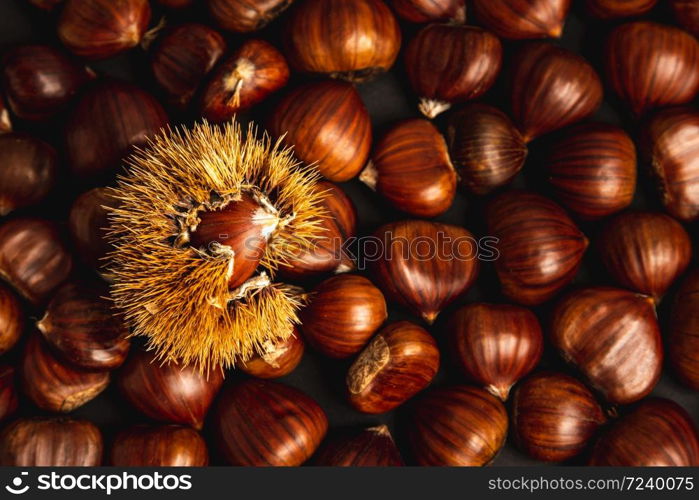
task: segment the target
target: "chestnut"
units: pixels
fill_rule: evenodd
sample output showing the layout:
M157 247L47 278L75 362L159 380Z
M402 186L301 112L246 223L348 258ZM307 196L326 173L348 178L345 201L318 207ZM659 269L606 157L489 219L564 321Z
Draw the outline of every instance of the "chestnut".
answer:
M591 220L604 217L628 207L632 202L636 188L637 170L636 152L633 141L621 128L601 123L586 123L570 127L563 136L554 141L545 160L550 183L557 198L563 205L582 219Z
M90 282L68 282L59 287L48 304L45 314L35 325L54 352L66 361L80 368L91 370L111 370L120 366L126 358L130 344L128 339L129 331L122 318L113 311L111 302L105 297L109 297L109 289L106 285Z
M9 113L6 106L4 98L0 92L0 134L5 134L12 131L12 124Z
M0 432L0 466L31 467L37 466L50 467L93 467L101 465L103 448L102 436L98 428L87 420L77 420L61 417L34 417L18 419L7 426Z
M15 371L14 367L7 365L0 365L0 421L4 420L15 412L18 406L18 397L15 382Z
M53 9L58 5L62 3L65 0L29 0L27 1L36 7L44 10L49 11Z
M528 151L521 134L506 114L496 108L480 103L468 103L458 111L449 116L446 135L452 162L458 173L461 185L474 194L483 195L510 182L523 167Z
M118 374L117 384L123 396L138 410L149 417L159 421L190 425L197 429L201 429L207 413L223 382L223 373L219 370L212 370L208 372L201 372L196 366L179 364L173 361L163 361L156 358L153 352L140 350L133 352Z
M343 274L325 280L316 287L310 297L308 305L301 311L300 317L305 338L311 346L325 355L334 358L345 358L359 352L373 334L383 323L387 317L386 302L382 293L371 281L363 276Z
M413 410L409 432L409 440L414 456L420 466L485 466L493 460L504 444L507 435L508 419L506 409L499 400L482 389L466 386L455 386L433 390L421 399Z
M566 18L571 5L571 0L473 0L473 7L474 12L479 21L500 37L510 39L557 38L561 36Z
M222 122L230 120L239 112L248 109L261 102L270 95L286 85L290 74L289 68L282 54L268 42L258 39L248 40L220 64L202 91L200 110L204 117L215 122Z
M294 147L294 153L302 161L309 164L316 163L319 171L327 179L336 182L344 182L356 176L366 164L371 146L372 127L368 112L355 88L350 84L331 81L322 81L301 86L284 97L273 112L268 127L273 136L280 137L286 134L284 139L287 144Z
M404 465L401 455L395 444L387 426L383 425L352 432L345 432L328 439L323 444L315 456L313 463L317 466L348 467L379 467L400 466Z
M148 93L130 84L114 81L107 81L99 84L90 89L82 96L67 123L65 129L66 152L71 170L78 176L92 178L111 173L134 147L145 145L147 138L156 134L167 124L168 118L159 102Z
M12 290L0 283L0 354L3 354L11 349L18 341L24 329L24 318L21 303Z
M92 76L88 70L54 47L46 45L22 45L9 50L3 58L2 78L9 106L19 118L27 120L45 120L63 109Z
M302 72L328 74L333 77L338 77L354 81L361 81L391 68L397 58L401 43L401 31L393 14L382 0L354 0L350 2L343 0L298 0L297 5L292 9L287 21L285 46L289 61L295 69Z
M551 337L553 344L563 357L581 371L593 387L598 391L612 404L628 404L643 398L653 389L660 377L663 358L663 350L654 305L649 297L625 290L608 287L586 287L570 293L555 306L551 322Z
M56 152L52 146L38 139L23 133L9 133L0 135L0 163L3 167L0 171L0 216L6 215L14 210L38 204L46 198L52 190L56 182L58 161Z
M56 287L66 280L72 270L72 259L62 240L57 227L54 223L43 219L26 217L8 220L0 224L0 275L17 291L24 297L36 305L45 301Z
M187 23L176 27L163 35L153 49L150 55L150 65L156 82L167 95L169 101L179 107L184 108L190 101L200 85L218 62L226 50L226 42L219 32L205 25L197 23Z
M669 4L676 21L685 29L695 36L699 36L699 2L696 0L669 0Z
M570 51L548 43L531 42L521 47L513 58L511 85L511 106L513 118L527 142L544 134L581 120L593 114L601 104L603 96L602 84L593 67L582 57Z
M399 321L383 328L364 349L350 367L346 379L349 400L353 407L363 413L377 414L387 412L399 406L429 385L439 369L440 356L435 339L424 328L407 321Z
M275 382L251 379L241 382L226 389L219 400L212 422L219 446L224 457L231 465L248 466L298 466L308 460L318 447L326 434L328 425L327 417L319 405L312 399L297 389Z
M574 279L589 241L559 205L540 195L524 191L509 191L498 196L487 204L486 217L489 234L498 239L497 247L500 257L494 262L504 296L524 305L538 305L550 299Z
M583 383L572 377L561 373L541 372L529 377L517 387L513 397L512 410L512 425L518 447L534 458L545 461L563 461L574 457L582 453L599 428L607 421L602 409L589 389Z
M108 386L110 379L109 372L88 371L73 367L56 358L39 334L32 334L27 341L20 363L21 371L21 386L23 391L36 406L46 411L68 413L83 405L96 397Z
M587 0L587 10L595 17L603 19L612 19L617 18L638 16L644 14L652 9L657 4L658 0Z
M374 237L377 240L379 255L374 255L370 266L372 275L388 298L418 314L429 324L433 323L441 310L458 298L475 282L479 268L479 244L468 230L457 226L418 220L407 220L384 225L375 232Z
M651 398L644 401L633 411L620 419L597 441L588 464L595 466L653 467L662 466L685 467L699 465L699 435L690 415L678 403L662 398Z
M683 281L677 293L670 316L669 336L667 341L668 355L671 366L684 384L699 391L699 271L693 270Z
M617 216L605 226L599 237L598 243L600 256L607 270L616 281L623 286L652 297L658 301L672 284L685 270L689 264L692 254L692 245L689 235L679 222L665 214L648 212L629 212Z
M408 21L419 23L434 21L449 21L457 23L464 23L466 19L466 0L391 0L391 4L393 8L400 17Z
M259 30L263 28L270 22L281 14L292 2L291 0L206 0L210 13L218 25L228 30L243 33Z
M458 366L467 377L481 385L489 392L504 401L508 398L511 387L537 365L543 353L543 335L536 315L529 310L521 307L503 304L472 303L457 310L450 318L447 326L451 348Z
M264 379L270 379L279 378L289 374L297 367L303 356L305 349L305 344L298 329L294 326L294 333L285 340L277 343L268 342L263 346L264 354L256 354L248 360L241 363L240 368L243 372L256 377Z
M456 192L457 176L450 159L444 138L432 123L423 119L414 119L401 122L391 128L375 145L371 160L360 176L360 180L383 196L398 209L419 217L433 217L441 214L450 208Z
M195 4L196 0L156 0L159 4L165 7L175 9L181 9L189 7Z
M696 38L677 28L647 21L636 21L616 27L609 36L606 47L606 72L612 89L630 108L635 115L639 116L650 109L689 102L699 93L699 67L696 63L699 58L699 43Z
M414 90L420 99L419 108L423 115L431 119L450 108L452 104L478 98L488 91L495 81L500 71L502 60L502 46L500 40L489 32L478 27L461 25L431 24L421 30L409 44L405 54L405 63L408 77Z
M205 441L198 432L191 428L175 425L136 425L118 433L114 439L110 454L110 462L113 467L202 467L208 465L208 453Z
M151 17L150 4L148 0L66 0L58 21L58 35L62 43L77 55L91 59L101 59L108 58L137 46L141 42Z

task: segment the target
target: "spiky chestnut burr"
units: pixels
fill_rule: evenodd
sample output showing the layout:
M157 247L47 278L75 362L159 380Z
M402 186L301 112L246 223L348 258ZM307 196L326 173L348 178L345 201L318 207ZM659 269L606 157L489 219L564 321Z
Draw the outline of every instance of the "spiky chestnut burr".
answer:
M191 129L171 130L162 134L128 159L129 169L111 192L122 203L111 211L108 238L115 248L108 256L113 277L112 297L134 333L148 338L148 347L154 349L159 360L177 359L185 365L193 363L203 370L244 362L256 353L264 354L264 345L289 338L297 321L297 311L303 300L297 288L273 281L277 265L311 244L325 215L321 203L325 194L314 189L320 176L315 170L297 163L290 150L272 142L266 134L261 139L252 125L245 134L235 122L218 128L205 122Z

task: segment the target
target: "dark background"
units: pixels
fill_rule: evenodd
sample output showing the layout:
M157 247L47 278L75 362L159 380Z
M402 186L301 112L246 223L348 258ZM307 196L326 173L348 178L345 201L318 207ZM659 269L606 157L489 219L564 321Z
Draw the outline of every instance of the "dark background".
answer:
M301 365L282 381L301 389L316 399L327 412L332 430L355 426L368 426L385 423L391 426L395 438L410 463L409 453L404 444L405 415L409 404L394 412L379 416L363 415L353 410L343 399L344 377L351 361L327 360L308 350ZM359 90L370 112L376 136L397 120L417 116L416 98L409 89L400 60L394 70L370 82L359 85ZM60 44L55 35L55 16L31 7L25 0L3 0L0 4L0 50L19 43L41 43ZM585 13L580 0L575 0L561 39L552 42L576 51L592 62L602 76L603 41L611 26L593 19ZM75 411L73 415L91 420L101 427L108 443L114 432L131 424L148 420L132 410L111 385L102 395ZM374 193L357 181L341 185L355 202L359 216L359 235L369 234L381 224L407 217L386 204ZM113 59L89 64L100 75L133 81L162 98L151 77L146 54L139 48ZM468 294L443 313L434 326L429 328L443 347L445 335L444 321L458 305L477 300L502 301L492 266L485 264L477 284ZM477 235L484 235L482 207L485 200L459 193L451 209L436 220L465 226ZM540 158L552 137L546 137L530 143L530 152L524 169L512 185L534 189L544 194L549 192ZM699 426L699 394L681 386L666 367L663 378L653 394L673 399L685 407ZM42 207L26 211L65 221L71 201L84 188L66 175L54 198ZM607 92L607 98L593 119L621 125L635 138L638 124L627 114L625 108ZM34 133L61 149L65 113L46 124L39 125L13 120L15 129ZM588 251L575 284L612 284L597 259L593 244ZM656 194L645 173L646 166L641 162L638 188L634 207L661 210ZM507 57L517 44L505 42L505 70L485 100L507 110ZM204 11L196 9L180 13L164 12L154 6L152 25L165 15L168 25L197 20L211 24ZM494 465L521 465L538 463L519 452L509 441L495 461ZM466 382L451 365L447 349L442 347L442 367L433 385ZM539 368L555 369L573 373L555 353L548 351ZM244 118L263 122L279 96L264 103ZM666 327L675 285L658 307L661 326ZM279 36L281 21L275 22L258 35L281 47ZM673 22L663 0L646 18L664 22ZM197 118L196 114L182 114L168 108L173 124L190 123ZM600 223L587 224L581 223L581 227L594 243ZM34 415L41 413L28 401L22 400L20 414ZM392 307L390 320L403 319L420 320ZM419 27L403 23L404 45ZM545 306L536 310L545 327L549 308ZM213 464L220 464L213 441L209 439ZM228 34L229 47L236 47L242 37ZM245 375L230 371L226 385ZM16 359L20 346L2 360L11 362ZM294 75L290 87L310 78ZM688 227L697 245L695 227ZM441 127L444 120L443 115L435 121ZM584 455L571 463L584 463ZM40 317L42 311L33 311L33 318ZM630 408L618 408L621 415ZM303 283L309 288L314 283Z

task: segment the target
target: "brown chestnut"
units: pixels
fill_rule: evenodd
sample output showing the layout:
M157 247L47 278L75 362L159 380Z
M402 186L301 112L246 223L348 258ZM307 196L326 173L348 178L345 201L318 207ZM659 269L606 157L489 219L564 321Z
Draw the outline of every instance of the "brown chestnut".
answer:
M15 381L15 371L14 367L7 365L0 365L0 421L4 420L15 412L18 406L18 398Z
M14 292L0 282L0 354L3 354L11 349L18 341L24 329L24 318L21 304Z
M390 69L396 60L401 44L401 31L393 14L382 0L354 0L350 2L343 0L299 0L296 6L292 9L287 23L286 48L289 61L296 70L304 72L325 74L355 81L363 80Z
M668 355L672 367L684 384L699 391L699 271L694 270L684 279L676 296L670 318L669 336L667 341Z
M699 435L690 415L675 402L661 398L651 398L644 401L633 411L619 420L599 439L594 448L589 463L594 466L652 467L663 466L686 467L699 465Z
M9 113L6 106L5 102L5 98L0 93L0 134L4 134L12 131L12 124Z
M325 413L315 401L297 389L275 382L251 379L226 388L220 399L212 422L222 454L231 465L248 466L299 466L311 457L322 441L327 431L328 423Z
M496 108L480 103L468 103L458 111L450 115L446 134L452 162L458 173L461 185L474 194L483 195L510 182L523 167L528 151L521 134L506 114Z
M427 118L432 118L450 108L452 104L462 102L480 97L493 85L500 71L502 59L502 46L500 40L492 34L478 27L461 25L431 24L421 30L409 44L406 50L405 58L407 74L413 88L420 99L419 109Z
M423 119L414 119L404 121L392 127L375 145L371 160L360 176L360 180L383 196L398 209L419 217L433 217L441 214L450 208L455 196L457 177L451 162L444 138L432 123Z
M298 329L294 326L294 333L285 340L277 343L268 342L263 346L264 354L255 354L252 358L240 364L240 369L247 374L264 379L270 379L279 378L289 374L297 367L303 356L305 349L305 344Z
M46 467L66 467L70 466L93 467L101 465L103 448L102 436L98 428L87 420L76 420L60 417L47 418L43 417L22 418L11 423L0 432L0 466L27 467L41 466Z
M589 241L560 206L548 199L535 193L520 191L511 191L495 197L487 206L486 217L489 234L498 239L497 248L500 256L494 262L504 296L524 305L538 305L550 299L574 279Z
M360 431L346 432L328 439L321 447L315 456L313 463L317 466L348 467L379 467L400 466L404 465L402 458L394 442L389 430L384 424L380 426L364 429Z
M695 36L699 36L699 1L695 0L669 0L670 7L673 12L676 21L685 29Z
M654 305L651 298L633 292L609 287L588 287L571 292L555 306L551 323L551 339L563 358L578 368L594 388L612 404L629 404L646 396L654 387L659 379L662 367L663 351Z
M157 426L143 425L136 425L120 432L114 439L110 454L110 461L112 466L123 467L202 467L208 465L208 453L205 441L197 431L191 428L174 425L161 425Z
M433 390L421 399L413 410L412 421L409 431L409 441L418 464L424 466L481 466L489 464L501 449L506 439L508 423L507 413L502 403L496 398L482 389L466 386L455 386Z
M489 29L501 37L510 39L557 38L561 36L566 18L571 4L571 0L473 0L473 7L476 17Z
M398 15L405 20L418 23L422 23L434 21L449 21L457 23L464 23L466 19L466 4L465 0L391 0L391 5Z
M596 432L606 421L603 411L591 391L575 378L561 373L543 372L530 376L517 387L513 397L512 416L512 426L518 446L533 458L546 461L561 461L569 459L582 453Z
M407 321L399 321L383 328L361 352L349 369L346 380L349 401L355 409L364 413L377 414L387 412L399 406L429 385L439 369L440 356L435 339L423 328Z
M603 19L612 19L617 18L638 16L644 14L652 9L657 4L658 0L587 0L587 10L594 16Z
M508 398L511 387L537 365L543 353L543 336L537 317L530 310L517 306L501 304L472 303L457 310L450 318L447 328L449 333L451 349L459 367L467 377L481 385L489 392L504 401Z
M208 8L212 16L218 25L226 29L237 32L244 33L259 30L263 28L283 12L292 2L292 0L207 0Z

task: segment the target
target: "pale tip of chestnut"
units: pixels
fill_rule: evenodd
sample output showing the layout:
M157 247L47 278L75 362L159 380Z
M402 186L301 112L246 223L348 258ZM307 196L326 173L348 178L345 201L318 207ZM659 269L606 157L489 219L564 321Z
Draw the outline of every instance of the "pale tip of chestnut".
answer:
M390 431L387 425L383 424L383 425L376 426L368 428L366 430L380 436L386 436L392 438Z
M429 325L433 325L436 320L439 314L439 311L436 311L432 312L425 312L421 314L421 316L425 322Z
M434 99L422 98L421 97L418 107L421 113L429 119L433 119L440 114L450 109L452 105L451 103Z
M376 191L376 187L378 182L378 171L373 161L369 160L357 179L361 182L374 191Z
M485 387L488 392L499 399L504 402L508 399L509 395L512 385L500 385L492 384Z

